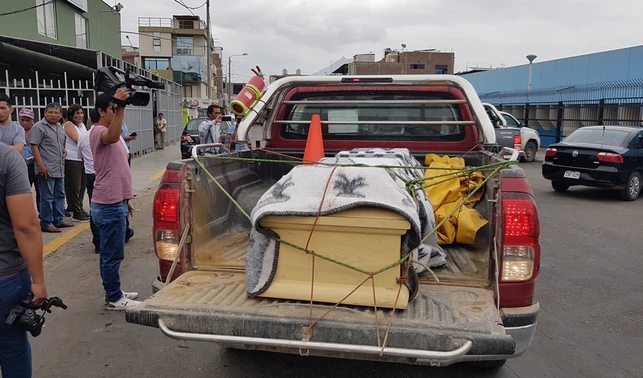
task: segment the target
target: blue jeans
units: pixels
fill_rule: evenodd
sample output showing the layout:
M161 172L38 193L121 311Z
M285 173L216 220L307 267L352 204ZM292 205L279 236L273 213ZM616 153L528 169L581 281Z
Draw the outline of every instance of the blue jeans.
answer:
M26 330L16 326L4 324L12 308L24 300L27 294L31 292L31 277L26 268L20 272L4 276L0 276L0 368L2 378L29 378L32 376L31 355L31 350Z
M120 286L120 282L119 271L121 262L124 258L125 236L128 212L128 204L124 201L117 204L106 205L93 203L91 205L91 216L99 229L100 235L100 270L107 301L114 302L120 300L123 295Z
M65 211L64 207L65 203L64 178L52 178L46 179L39 175L37 176L37 186L40 193L40 212L39 214L41 227L47 227L53 224L55 226L63 223L64 219Z

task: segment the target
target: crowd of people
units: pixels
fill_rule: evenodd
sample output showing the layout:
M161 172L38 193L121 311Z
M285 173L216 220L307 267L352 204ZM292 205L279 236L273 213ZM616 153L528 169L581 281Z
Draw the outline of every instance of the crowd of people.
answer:
M139 305L138 293L122 291L119 272L126 244L135 232L129 227L129 219L132 215L132 188L130 143L137 135L129 133L124 121L125 104L131 93L125 88L121 88L113 95L101 94L97 96L94 109L89 110L90 128L86 128L86 112L80 105L71 105L65 112L59 103L48 103L41 121L35 122L35 112L27 107L18 111L18 123L10 120L14 109L8 96L0 93L0 368L4 377L31 377L31 353L26 329L5 322L12 309L28 297L34 305L42 305L47 298L43 264L43 232L60 233L62 228L74 227L73 222L90 222L95 251L100 254L99 263L105 296L105 305L107 310L122 310ZM91 205L89 214L83 204L86 191ZM36 192L35 207L32 191L34 187Z

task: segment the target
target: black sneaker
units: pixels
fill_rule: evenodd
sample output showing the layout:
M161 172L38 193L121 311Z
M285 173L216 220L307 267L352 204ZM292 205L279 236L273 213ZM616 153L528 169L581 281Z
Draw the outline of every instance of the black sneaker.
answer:
M90 221L90 217L82 213L77 213L72 217L73 221L78 222L88 222Z

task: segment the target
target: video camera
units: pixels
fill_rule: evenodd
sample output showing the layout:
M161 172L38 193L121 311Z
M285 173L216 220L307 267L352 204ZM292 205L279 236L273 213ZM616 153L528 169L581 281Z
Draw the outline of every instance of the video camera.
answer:
M11 311L5 322L6 324L20 327L30 332L34 338L40 335L45 320L44 316L45 312L51 313L51 307L59 307L66 310L68 308L59 297L53 297L45 300L45 302L40 306L36 306L31 302L33 298L33 294L30 292L20 305L16 305ZM43 310L42 316L35 312L39 309Z
M149 103L150 95L148 92L134 90L133 86L142 87L147 87L153 89L164 89L166 85L162 82L152 80L140 75L135 75L119 69L115 67L102 67L97 70L94 88L97 91L109 94L113 96L116 92L118 88L124 87L130 90L130 96L128 100L124 101L114 99L115 104L122 106L130 104L136 106L145 106Z

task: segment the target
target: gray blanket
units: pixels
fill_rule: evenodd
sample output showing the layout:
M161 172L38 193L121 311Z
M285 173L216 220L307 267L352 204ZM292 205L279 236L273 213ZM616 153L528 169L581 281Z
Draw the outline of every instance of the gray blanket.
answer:
M332 177L321 212L322 216L360 207L372 207L390 210L399 213L410 222L411 228L402 238L401 257L413 253L413 258L430 266L440 266L446 263L444 253L437 243L437 235L430 238L418 248L421 240L436 224L430 201L422 196L417 203L406 188L405 183L388 170L381 168L355 167L341 167L336 169ZM274 231L261 227L260 220L267 216L316 216L318 211L321 199L333 167L315 165L313 166L298 166L282 178L261 197L251 214L253 227L248 248L246 270L246 288L249 296L254 297L266 291L274 278L279 254L279 243L273 239L280 237ZM379 149L341 151L336 157L322 159L326 163L406 166L419 164L406 149L383 150ZM425 269L420 265L414 263L414 269L410 270L407 282L412 300L417 294L417 273ZM421 177L423 170L395 169L396 173L406 178Z

